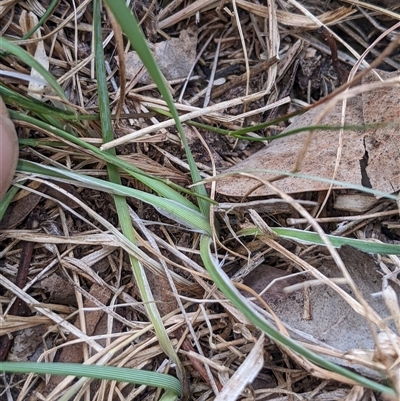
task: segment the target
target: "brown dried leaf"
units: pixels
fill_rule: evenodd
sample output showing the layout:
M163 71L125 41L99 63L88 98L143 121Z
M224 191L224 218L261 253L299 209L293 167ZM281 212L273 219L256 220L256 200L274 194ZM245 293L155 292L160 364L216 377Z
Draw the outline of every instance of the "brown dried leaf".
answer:
M244 283L254 290L259 293L272 283L272 285L262 296L282 322L296 329L296 333L291 332L295 337L309 340L312 338L321 346L331 347L344 353L344 355L352 349L366 349L372 350L374 346L374 337L364 317L355 312L350 305L333 290L323 285L310 287L308 295L301 289L291 293L284 292L284 288L305 279L309 280L310 276L291 277L284 271L261 264L244 279ZM376 263L371 256L348 246L344 246L338 251L355 283L370 306L384 319L390 315L381 297L375 297L371 295L380 292L382 288L382 277L376 268ZM340 278L341 274L333 261L328 260L319 268L320 272L331 278ZM376 378L376 373L365 367L350 365L358 371L370 377ZM386 323L390 329L395 330L395 326L392 319L387 319ZM305 320L304 312L308 305L309 309L308 314L311 318ZM335 361L346 366L350 366L348 362L344 359ZM350 294L352 294L347 285L341 285L343 289ZM273 282L276 278L281 280ZM302 331L305 335L299 335Z
M387 126L383 128L370 130L366 132L345 130L343 134L343 145L340 164L335 179L358 185L366 184L364 179L368 178L373 188L390 193L400 189L399 149L397 132L393 126ZM348 101L346 112L345 125L359 125L365 123L389 122L400 117L400 99L398 86L365 93ZM305 132L273 141L269 146L236 165L227 171L232 172L240 170L259 169L271 169L289 172L293 168L307 134ZM339 130L327 130L314 133L303 162L301 173L323 178L332 179L334 171L339 141ZM324 190L329 188L329 183L289 177L275 182L276 186L287 193L291 193ZM230 177L219 181L217 185L218 192L230 196L242 196L248 193L258 182L249 178ZM312 125L325 106L321 105L298 117L284 132L305 126ZM323 119L321 124L340 126L341 104L337 104L335 108ZM270 194L266 188L262 187L252 193L251 196L260 196ZM257 172L256 176L267 181L277 174ZM382 78L387 79L397 76L399 72L391 73L379 71ZM371 73L362 82L367 83L377 80ZM367 156L367 168L363 170L360 163Z
M23 316L5 315L0 316L0 335L9 334L16 331L23 330L44 324L49 325L53 323L48 317L42 316Z
M174 182L184 184L188 184L189 182L188 178L180 171L172 166L172 165L167 167L162 165L156 161L144 154L134 153L128 155L123 155L119 156L119 158L141 169L146 172L161 178L168 179Z
M274 141L267 147L231 168L228 172L253 169L272 169L282 171L290 171L295 163L299 152L308 133L304 132ZM330 131L315 132L304 160L301 173L327 178L331 178L334 172L338 141L338 131ZM345 131L344 146L342 152L342 156L336 179L354 183L361 184L361 176L360 161L364 156L363 133L355 131ZM328 189L329 183L289 177L273 183L280 189L288 193L293 193ZM218 192L231 196L243 196L257 184L254 179L233 177L218 182L217 188ZM360 124L362 120L362 105L361 97L349 100L346 124ZM298 117L286 130L290 130L311 125L325 105L322 105ZM340 125L340 112L341 106L337 105L329 115L323 120L321 124ZM251 196L258 196L267 194L269 192L263 186L251 194ZM261 173L255 174L266 181L277 174Z
M368 165L366 169L372 188L390 193L397 191L400 187L400 167L399 136L398 127L386 126L386 127L370 130L366 132L365 139L366 150L368 153ZM363 94L363 112L364 122L368 124L391 121L400 119L400 94L398 86L390 88L384 88L369 92ZM399 71L391 72L379 71L379 75L384 79L394 78L399 75ZM363 83L368 83L378 80L374 75L370 74L364 78Z

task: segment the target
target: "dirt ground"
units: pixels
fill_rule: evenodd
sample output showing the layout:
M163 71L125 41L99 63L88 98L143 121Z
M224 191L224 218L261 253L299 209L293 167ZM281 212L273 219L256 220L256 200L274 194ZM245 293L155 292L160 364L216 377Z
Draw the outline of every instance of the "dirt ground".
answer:
M400 6L397 1L383 0L368 1L296 0L155 1L131 1L131 7L168 82L180 115L201 110L184 125L185 135L203 178L218 176L267 148L270 137L281 134L294 121L284 116L326 99L346 81L360 55L399 20ZM120 228L113 196L90 188L52 181L45 183L28 180L16 195L0 223L0 360L21 361L95 362L114 347L118 350L108 362L112 365L177 374L158 343L149 321L126 253L112 227ZM399 260L396 256L370 255L346 246L339 253L365 298L380 317L361 317L331 289L318 290L301 284L316 277L310 271L315 268L331 279L342 277L326 247L273 238L237 237L238 231L254 225L250 208L270 227L310 229L300 212L276 195L254 196L252 184L246 197L237 191L236 180L228 192L206 187L219 206L214 215L221 233L217 251L226 272L248 297L244 284L260 294L270 311L258 299L255 303L269 320L286 322L280 329L344 366L382 383L397 376L398 366L373 355L376 329L384 320L395 334L400 327L387 316L395 314L373 298L389 280L397 297ZM146 265L146 274L158 308L187 373L187 400L213 400L222 388L233 385L230 379L248 358L261 333L217 291L204 270L198 250L199 234L191 232L143 202L129 197L128 201L143 258L165 262L176 288L172 290L166 274ZM104 8L102 27L115 139L140 130L141 137L115 147L119 157L153 176L187 188L192 184L184 150L175 126L157 127L169 118L160 112L166 105L125 39L125 54L118 54L113 24ZM93 1L60 1L30 41L21 39L51 5L49 0L37 1L0 1L0 35L13 40L45 64L61 85L71 106L81 114L99 114L98 95L93 64ZM255 379L236 400L368 400L385 399L379 393L361 387L308 362L265 337L263 348L263 362ZM353 189L297 191L294 196L327 234L399 245L398 205L392 200L367 196ZM106 165L89 152L55 138L44 129L15 120L20 142L20 159L66 168L106 180ZM69 383L65 378L5 374L0 379L0 400L57 400ZM94 380L72 400L157 400L161 394L153 388ZM1 54L0 58L0 85L22 95L34 93L25 81L1 71L31 75L31 70L12 55ZM384 50L398 39L399 27L375 43L364 59L367 64L379 59L375 67L388 72L400 70L400 47L379 60ZM101 122L87 119L84 123L72 122L68 128L97 147L101 141ZM140 182L122 172L123 185L151 192ZM225 133L254 126L246 140ZM189 331L175 297L179 296L192 326ZM343 300L348 296L358 299L350 287L343 286ZM7 102L9 109L24 111L23 106ZM14 301L18 286L25 296ZM284 287L297 285L292 293L285 293ZM333 33L318 28L321 20ZM258 126L272 120L272 126ZM273 282L271 289L261 294Z

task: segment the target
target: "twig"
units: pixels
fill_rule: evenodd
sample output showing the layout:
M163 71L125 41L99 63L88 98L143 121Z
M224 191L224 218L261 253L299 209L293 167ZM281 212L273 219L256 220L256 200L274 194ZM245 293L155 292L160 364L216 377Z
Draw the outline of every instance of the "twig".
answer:
M335 40L329 32L322 25L318 30L318 32L330 48L331 54L332 64L336 71L340 84L341 85L347 81L349 73L340 63L338 58L338 54L337 47Z
M23 243L19 265L16 280L16 285L22 289L26 285L34 247L34 242L28 241ZM8 314L16 316L27 316L29 313L29 309L25 302L17 298L10 307ZM6 360L9 351L13 343L14 337L13 337L6 334L0 337L0 361ZM27 227L30 230L35 229L40 225L36 213L34 213L28 218Z

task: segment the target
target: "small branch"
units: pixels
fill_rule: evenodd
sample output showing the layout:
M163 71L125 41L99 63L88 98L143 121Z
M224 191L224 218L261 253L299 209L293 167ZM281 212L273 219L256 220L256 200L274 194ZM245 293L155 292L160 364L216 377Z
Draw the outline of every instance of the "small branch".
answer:
M338 76L339 81L341 85L347 81L349 73L339 62L338 54L336 42L330 33L322 26L318 30L318 32L329 47L331 52L331 56L332 64L335 69Z
M29 241L30 242L24 242L21 253L20 262L18 269L16 280L16 284L20 289L24 288L27 282L28 275L33 253L34 243ZM27 316L29 313L29 307L22 300L17 298L10 307L8 314L16 316ZM10 335L6 334L0 337L0 361L5 361L13 343L14 338ZM35 213L33 213L28 219L27 226L28 229L35 229L39 226L39 222Z

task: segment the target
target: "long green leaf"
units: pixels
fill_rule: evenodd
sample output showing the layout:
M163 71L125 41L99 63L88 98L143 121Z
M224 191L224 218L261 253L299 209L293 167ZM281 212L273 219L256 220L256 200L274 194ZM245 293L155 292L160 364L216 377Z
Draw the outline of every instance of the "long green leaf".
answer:
M181 387L180 383L175 377L168 375L156 372L132 369L108 366L89 365L62 363L45 363L23 362L0 362L0 372L25 373L48 374L55 375L83 377L87 377L95 379L114 380L116 381L162 388L170 391L177 395L181 395Z
M131 266L141 297L146 309L147 314L154 327L159 342L163 350L176 365L179 372L179 376L183 378L183 367L175 350L172 345L161 318L142 264L133 255L129 255ZM111 115L108 93L104 54L102 44L101 13L101 0L94 0L93 3L95 47L96 57L96 68L97 84L99 96L99 104L103 139L105 143L114 139L112 126ZM123 234L131 241L136 244L136 235L130 219L128 207L125 197L114 193L114 198L119 220ZM120 178L118 167L111 163L107 163L107 167L109 175L110 181L115 185L121 186L121 176ZM154 196L152 201L170 202L170 200L161 198ZM107 151L115 157L115 149L111 149Z
M157 86L167 104L174 119L184 148L190 169L193 182L196 183L202 179L198 170L192 154L188 146L181 122L180 123L179 115L163 76L147 44L143 34L131 10L129 9L124 0L105 0L106 4L112 12L145 66L147 71ZM205 201L201 198L198 198L199 207L203 215L209 217L209 213L210 207L209 202ZM204 185L199 185L195 190L201 195L206 197L207 193Z
M179 203L184 205L194 210L198 210L198 208L190 201L161 180L150 176L131 164L121 159L106 152L102 152L98 148L63 130L56 127L53 127L46 123L37 119L15 111L9 110L12 119L26 122L53 133L54 135L64 139L84 149L87 149L100 159L108 163L112 163L122 169L135 178L153 190L161 196L166 198L173 199Z
M400 245L391 244L376 242L372 240L361 240L353 238L341 237L326 235L332 245L339 248L344 245L351 246L365 252L383 255L400 255ZM270 227L275 233L284 238L295 240L311 244L325 245L318 233L305 231L292 228ZM257 229L256 229L260 235L263 234Z
M27 96L21 94L10 89L0 82L0 94L6 104L12 104L17 106L22 109L26 112L29 111L33 112L42 116L45 115L55 117L60 120L72 120L77 120L77 115L75 112L67 110L62 110L54 106L44 103L37 99ZM61 123L59 120L59 124L61 125Z
M30 54L19 46L11 42L4 38L0 38L0 50L5 51L14 55L42 75L43 78L48 82L51 87L61 99L66 100L66 97L63 90L54 77Z
M382 385L326 360L322 357L312 352L290 338L285 336L276 329L251 306L248 301L233 285L231 281L224 271L219 267L218 262L213 256L210 249L211 243L211 238L202 235L200 246L201 256L207 270L218 287L231 302L257 327L264 331L270 338L299 354L318 365L326 369L340 374L355 381L368 388L393 396L398 396L392 388Z
M121 196L126 196L135 198L153 206L161 213L167 217L173 219L179 223L184 225L192 230L203 233L211 234L211 230L209 222L201 213L186 206L172 199L163 198L150 193L145 192L121 185L102 180L97 178L84 175L54 167L42 165L27 161L19 160L17 167L17 171L43 175L47 177L51 176L63 179L73 180L75 185L80 186L84 186L114 194Z
M256 177L260 174L282 175L290 177L299 178L305 179L313 181L324 182L333 186L347 188L351 189L355 189L362 192L371 194L377 197L381 197L398 201L399 199L399 195L391 194L371 188L365 187L361 185L354 184L347 182L335 180L328 178L321 177L300 173L294 173L286 171L270 169L255 168L253 169L238 170L231 172L223 173L219 174L218 178L229 177L234 176L238 176L246 174L245 177L249 178L250 173ZM203 181L210 181L215 180L215 178L211 178Z
M337 248L346 245L351 246L362 251L375 254L386 255L400 255L400 245L382 243L371 240L361 240L353 238L333 236L334 235L326 235L332 245ZM319 234L314 232L310 232L298 229L282 227L270 227L271 230L281 237L307 244L321 245L326 246ZM238 237L243 236L253 236L264 235L258 227L249 227L251 228L244 229L237 232Z

